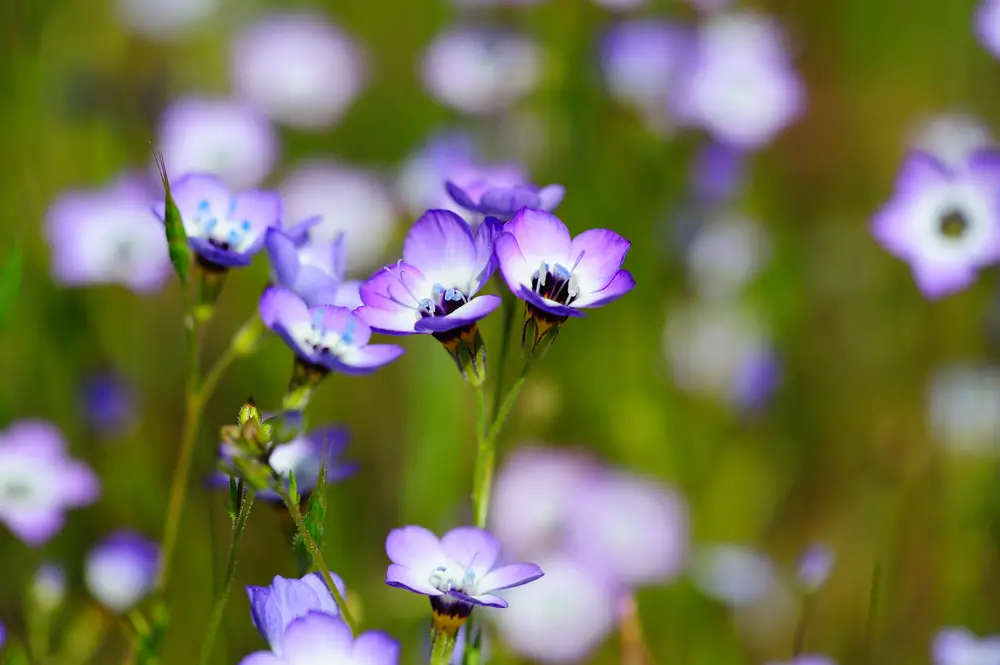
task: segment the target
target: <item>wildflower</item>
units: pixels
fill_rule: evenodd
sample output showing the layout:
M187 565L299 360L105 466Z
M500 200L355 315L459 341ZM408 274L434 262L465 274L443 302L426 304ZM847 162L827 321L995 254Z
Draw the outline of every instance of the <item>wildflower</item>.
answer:
M702 146L696 155L691 174L691 189L696 201L704 204L717 205L729 202L738 192L743 182L746 169L746 155L745 151L724 143L715 141Z
M461 112L476 115L487 115L508 109L535 89L541 77L541 51L537 44L527 37L506 31L472 28L456 28L440 34L424 54L421 67L424 84L440 102Z
M925 118L914 128L910 142L913 149L927 153L950 168L960 167L973 153L996 147L991 131L980 119L970 114L961 112L953 112Z
M134 421L136 412L135 393L123 377L112 371L103 371L87 376L81 387L81 408L83 416L91 427L98 432L109 435L117 435L127 430ZM162 237L162 227L160 233Z
M964 628L950 627L939 631L933 640L932 647L933 665L991 665L1000 662L1000 636L991 636L980 639Z
M797 572L798 580L803 589L808 592L813 592L819 589L826 581L833 567L835 558L832 549L821 543L817 543L806 550L800 558Z
M52 250L52 271L57 281L67 285L110 284L119 283L138 293L149 293L159 290L172 272L162 226L150 209L152 197L144 182L138 177L127 175L105 188L90 190L71 190L60 196L48 210L45 222L46 235Z
M230 71L237 93L256 105L277 122L306 129L317 129L332 125L339 119L362 90L365 77L361 49L351 38L321 14L313 11L295 12L271 12L257 19L235 38L230 57Z
M502 276L514 295L526 302L526 322L522 342L526 349L529 327L534 327L530 349L535 350L552 329L551 340L558 331L559 326L571 316L584 316L580 309L597 307L609 303L631 290L636 285L630 272L620 269L630 246L629 242L613 231L602 229L587 230L571 240L567 227L554 215L541 210L522 209L505 227L495 244L496 257Z
M755 221L739 214L725 214L708 220L701 225L687 249L686 261L692 284L701 296L708 298L727 298L735 295L761 272L768 258L769 250L769 238L764 229Z
M262 296L259 305L259 313L264 324L282 338L304 365L322 373L333 371L351 374L367 374L398 358L405 351L396 345L368 344L371 333L369 326L347 308L327 305L309 308L304 301L285 287L269 287Z
M744 547L730 544L717 544L701 548L694 556L690 573L695 586L707 596L735 608L741 608L753 605L765 599L777 582L777 573L773 564L766 556Z
M66 509L92 504L100 493L99 479L84 463L66 456L66 444L61 432L53 425L44 421L27 419L14 422L4 431L0 431L0 520L15 535L30 546L36 547L45 543L61 529Z
M634 108L652 123L662 122L661 116L665 115L667 103L675 89L678 76L690 39L686 31L674 24L666 21L639 19L622 20L613 25L605 32L600 45L603 75L609 95L618 102Z
M928 428L933 438L950 449L959 453L995 456L1000 450L1000 409L995 408L1000 400L1000 368L993 366L980 366L965 364L955 364L936 369L931 379L927 395Z
M64 569L60 565L50 562L45 562L37 569L30 588L30 597L35 606L44 612L52 612L61 605L65 597L66 589L66 577Z
M456 203L465 209L503 220L510 220L521 208L531 208L552 211L561 203L566 189L561 185L553 184L541 188L525 183L511 183L509 179L501 177L491 182L489 172L482 172L480 179L470 179L462 186L450 181L446 181L446 189ZM508 174L500 173L502 177Z
M284 630L281 638L282 654L260 651L249 655L240 661L240 665L313 665L318 662L327 665L397 665L399 660L399 645L386 634L378 631L368 631L354 638L350 629L341 618L327 613L312 611L290 622Z
M1000 202L995 194L1000 184L1000 152L981 151L973 154L960 166L949 168L925 153L912 152L906 160L897 179L894 197L873 217L871 231L873 235L890 253L910 263L917 286L927 298L937 298L962 290L974 282L977 270L1000 260Z
M1000 0L982 0L975 17L975 31L981 43L995 57L1000 58Z
M285 205L286 219L305 219L317 215L321 220L309 230L310 242L332 241L342 233L351 265L370 266L380 257L392 234L397 222L397 214L388 189L378 176L370 172L330 161L317 160L303 163L294 168L279 186Z
M321 467L325 464L327 483L339 482L353 475L359 466L352 462L345 462L341 459L349 441L349 430L339 427L322 427L301 435L286 443L281 443L268 450L266 460L272 472L282 479L287 489L291 474L295 475L297 490L303 497L313 490L318 483ZM219 454L224 467L233 466L233 460L244 453L235 443L225 442L219 445ZM257 498L280 502L280 496L272 490L262 489L257 492ZM212 478L212 485L228 484L228 477L222 472Z
M283 654L283 639L285 631L294 620L307 616L311 612L317 612L333 616L339 616L339 609L320 572L312 572L299 579L287 579L276 575L269 586L247 586L246 590L250 601L253 624L260 634L268 643L273 653L279 656ZM346 595L346 588L342 580L338 575L331 573L331 577L342 596Z
M228 186L237 191L257 187L268 177L279 157L279 139L276 129L255 107L237 100L198 98L182 98L170 105L163 113L159 121L156 145L163 155L167 169L172 181L190 173L214 173Z
M685 66L672 99L674 111L681 120L704 128L717 140L745 149L759 148L769 142L783 129L801 114L804 104L803 86L784 49L779 29L769 18L749 13L729 13L710 17L701 25L693 51L692 61Z
M254 254L263 247L267 228L280 226L282 209L281 200L276 193L263 190L254 190L234 195L218 177L206 174L188 174L172 184L171 191L180 213L191 249L197 254L202 265L213 271L249 265ZM158 207L158 214L163 218L163 202Z
M346 262L346 250L342 233L329 241L314 239L306 235L297 242L291 236L277 228L267 230L265 242L271 262L275 283L291 290L310 306L329 304L353 309L362 305L359 292L360 282L345 280Z
M508 605L504 599L494 594L495 591L523 585L542 577L542 571L537 565L524 563L495 567L500 553L500 542L488 532L474 527L462 527L451 530L439 540L431 531L419 526L408 526L391 531L386 540L386 552L392 562L386 572L386 581L388 585L429 596L434 614L436 630L453 637L477 605L506 609Z
M137 604L153 588L160 551L157 544L132 531L119 531L107 537L91 550L85 563L85 581L89 591L99 603L117 613L123 613Z

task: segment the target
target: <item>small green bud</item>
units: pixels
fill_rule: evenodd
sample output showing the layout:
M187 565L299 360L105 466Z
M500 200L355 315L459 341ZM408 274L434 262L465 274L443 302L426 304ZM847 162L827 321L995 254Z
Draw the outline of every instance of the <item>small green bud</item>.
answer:
M155 151L154 156L165 194L164 223L169 255L172 264L182 284L186 284L191 262L191 252L180 212L172 196L164 160L162 153Z
M242 427L252 420L259 423L261 419L261 415L257 406L251 395L242 406L239 412L238 419L238 424Z
M432 334L441 343L451 356L464 379L473 387L480 387L486 381L486 346L480 334L476 322L464 327Z

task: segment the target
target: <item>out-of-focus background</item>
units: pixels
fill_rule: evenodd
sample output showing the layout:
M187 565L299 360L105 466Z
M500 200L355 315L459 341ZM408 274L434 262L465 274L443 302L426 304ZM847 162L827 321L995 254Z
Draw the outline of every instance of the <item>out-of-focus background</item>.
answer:
M108 203L72 222L55 222L57 206L80 190L102 191L129 173L155 196L150 145L162 150L173 178L188 170L217 171L233 188L274 187L284 194L287 223L321 213L328 228L345 230L351 277L362 278L395 259L408 226L427 207L452 206L440 183L467 165L516 164L537 184L562 183L568 192L557 213L573 232L611 227L633 242L625 264L638 282L632 294L565 325L556 345L534 371L500 441L497 529L515 537L520 523L546 526L550 538L523 551L553 572L549 585L505 611L490 634L494 662L620 662L620 597L605 592L556 517L586 502L557 481L586 455L623 477L592 508L598 538L617 543L616 562L632 571L638 611L653 662L722 665L788 660L806 607L805 649L847 663L925 663L939 628L961 625L980 635L1000 630L1000 503L997 499L1000 376L989 358L1000 349L998 274L988 270L966 291L936 301L923 298L906 265L881 249L868 233L871 216L889 199L903 155L917 144L946 157L989 142L1000 105L1000 69L972 0L781 0L746 2L538 0L534 2L410 1L66 0L4 3L0 12L2 250L17 243L23 250L22 286L0 342L0 423L47 419L101 479L100 500L68 513L64 529L37 548L0 529L0 617L12 635L24 630L24 591L45 560L65 568L69 591L55 634L94 602L83 573L88 550L120 528L158 540L182 423L185 349L179 288L155 247L125 246L117 274L101 250L129 235L129 210ZM392 527L420 523L440 533L469 521L475 419L474 397L438 344L422 337L401 340L408 353L371 377L330 376L311 402L310 421L349 426L359 474L331 486L325 555L359 601L365 627L385 629L404 644L404 663L425 658L427 600L384 585L384 538ZM254 355L236 362L207 406L168 599L174 610L162 662L190 663L199 652L230 538L223 494L205 489L221 427L232 422L247 395L266 409L281 403L293 354L271 334ZM215 661L228 664L265 645L252 626L243 586L295 574L288 515L259 502L251 518ZM269 276L263 252L250 268L232 271L206 338L205 362L211 362L250 315ZM806 595L799 560L817 546L834 557L828 580ZM113 620L92 663L120 662L127 642ZM499 345L499 314L482 324L487 347Z

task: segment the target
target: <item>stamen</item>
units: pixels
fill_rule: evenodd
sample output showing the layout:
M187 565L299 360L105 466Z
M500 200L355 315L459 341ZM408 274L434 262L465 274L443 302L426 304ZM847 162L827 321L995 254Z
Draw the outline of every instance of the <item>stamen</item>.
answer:
M537 272L537 281L534 289L536 293L540 293L541 288L545 286L549 271L548 264L543 260Z
M564 287L567 289L567 295L571 296L568 291L574 273L581 262L585 254L585 250L582 250L578 256L569 272L565 275L563 283L559 285L556 291L553 295L552 299L557 301ZM556 266L560 268L562 266Z

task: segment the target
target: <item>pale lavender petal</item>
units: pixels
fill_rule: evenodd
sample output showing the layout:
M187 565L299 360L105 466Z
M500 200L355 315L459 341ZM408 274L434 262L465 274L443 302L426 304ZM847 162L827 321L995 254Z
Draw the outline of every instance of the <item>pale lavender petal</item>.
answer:
M342 366L338 368L341 372L361 375L370 373L383 366L399 358L406 350L402 347L384 344L376 344L357 349L351 349L340 358Z
M323 219L321 215L313 215L295 224L286 227L284 232L290 237L297 246L304 244L309 240L309 233L311 229L320 223Z
M528 265L535 271L543 261L551 264L558 263L565 265L572 265L570 258L571 238L567 228L555 215L541 210L521 209L504 228L505 232L511 233L516 239L520 251Z
M416 333L415 325L420 316L413 310L401 307L392 310L366 305L355 310L356 316L377 332L389 335L407 335Z
M592 229L583 232L572 240L570 254L574 263L578 262L573 272L582 295L601 290L607 286L619 271L630 247L630 242L615 232L607 229Z
M909 153L901 166L896 182L896 194L901 195L912 195L949 181L953 176L952 172L943 164L931 155L925 152L915 150Z
M279 284L293 289L300 270L297 247L291 238L279 229L271 228L266 231L265 241L270 260Z
M474 211L478 211L478 202L473 200L469 195L464 188L460 187L451 181L445 181L445 187L447 192L458 205L469 210Z
M568 307L542 297L528 288L523 286L514 294L536 307L548 312L556 316L565 317L584 317L585 314L577 309L578 305L574 302L574 307ZM582 306L591 306L589 303Z
M37 507L33 506L19 509L16 513L9 511L0 513L0 522L4 523L12 533L30 547L38 547L44 544L60 531L64 523L64 515L61 510L48 507Z
M59 465L60 484L63 504L67 507L74 507L88 505L96 501L100 494L101 488L98 476L85 463L74 460L65 460Z
M975 16L975 32L983 45L995 58L1000 58L1000 0L983 0Z
M66 450L66 443L62 433L54 424L38 419L21 419L9 425L5 431L0 432L0 442L7 450L16 451L20 455L27 455L40 459L59 459L65 456Z
M174 181L171 186L171 194L180 213L187 233L189 237L196 237L201 233L194 221L198 216L200 210L206 208L213 211L228 211L232 194L229 189L218 176L204 173L190 173ZM161 201L158 208L159 217L163 218L163 202Z
M262 320L267 327L276 331L277 326L285 328L294 324L311 320L309 311L305 303L290 290L282 287L271 287L266 290L262 296L258 308Z
M604 305L618 298L632 290L635 286L635 282L630 272L626 270L621 270L614 277L611 282L604 289L590 294L580 296L577 300L573 302L574 307L581 308L591 308Z
M475 240L477 257L476 261L478 272L476 279L476 287L471 295L479 291L492 276L496 268L497 262L494 249L495 241L503 231L503 224L497 217L486 217L477 229Z
M128 531L119 531L106 538L91 550L85 563L85 581L90 592L101 604L115 612L121 613L131 608L152 590L161 550L157 544L135 533Z
M442 595L441 591L429 584L429 577L432 569L426 568L412 568L398 564L392 564L387 568L386 577L386 585L404 589L417 593L432 596Z
M446 316L425 317L417 321L413 327L417 332L442 332L469 325L483 318L498 308L503 301L499 296L490 294L474 298Z
M353 645L353 660L359 665L396 665L399 661L400 648L398 643L387 634L380 631L368 631L358 636Z
M927 298L936 299L967 289L976 279L976 272L972 267L964 264L934 262L929 260L915 260L912 266L913 275L919 289Z
M305 616L292 621L284 632L283 641L285 659L292 665L303 665L316 662L350 662L352 638L351 630L341 618L317 612L310 612Z
M270 652L261 651L250 654L239 661L239 665L288 665L287 661L277 656Z
M470 569L479 577L483 576L492 568L500 553L500 543L498 539L487 531L474 527L459 527L449 531L441 538L441 547L448 558L457 563L465 569Z
M385 547L387 556L394 563L418 570L425 569L429 572L441 563L445 557L441 542L434 533L424 527L416 526L408 526L392 530L387 537Z
M448 595L467 603L474 605L478 605L499 608L503 609L508 607L507 601L498 596L487 594L479 594L475 596L470 596L459 591L451 590Z
M401 309L411 310L417 308L418 302L413 294L427 292L426 279L419 269L406 263L401 263L394 266L389 266L373 274L360 288L361 299L366 306L393 311Z
M301 266L294 283L284 285L290 287L310 308L325 305L332 305L350 308L357 305L350 301L346 304L337 300L341 287L335 279L315 266L307 265Z
M519 293L522 287L530 288L532 277L538 266L530 267L520 249L517 239L511 234L506 232L497 237L494 247L498 267L509 289L515 294Z
M354 347L364 347L368 342L371 336L371 329L361 320L357 318L349 308L325 305L309 310L310 317L320 325L326 331L339 333L346 342Z
M560 205L565 195L565 186L554 184L542 188L538 193L539 207L543 210L551 212Z
M522 563L509 565L493 570L486 575L479 584L480 588L493 591L511 588L532 582L543 576L543 571L535 564Z
M455 213L447 210L430 210L415 222L406 236L403 248L403 259L405 263L415 266L429 278L443 271L468 274L474 272L476 265L476 243L467 223Z
M360 293L360 289L362 282L355 280L351 280L340 283L331 302L334 306L346 307L353 310L364 305Z
M498 215L505 218L509 218L522 208L543 208L535 188L527 186L520 186L507 188L487 190L480 199L478 210L484 214Z
M963 628L945 628L938 632L932 642L932 652L934 665L968 665L974 662L975 653L978 647L978 642L975 636L969 631Z

